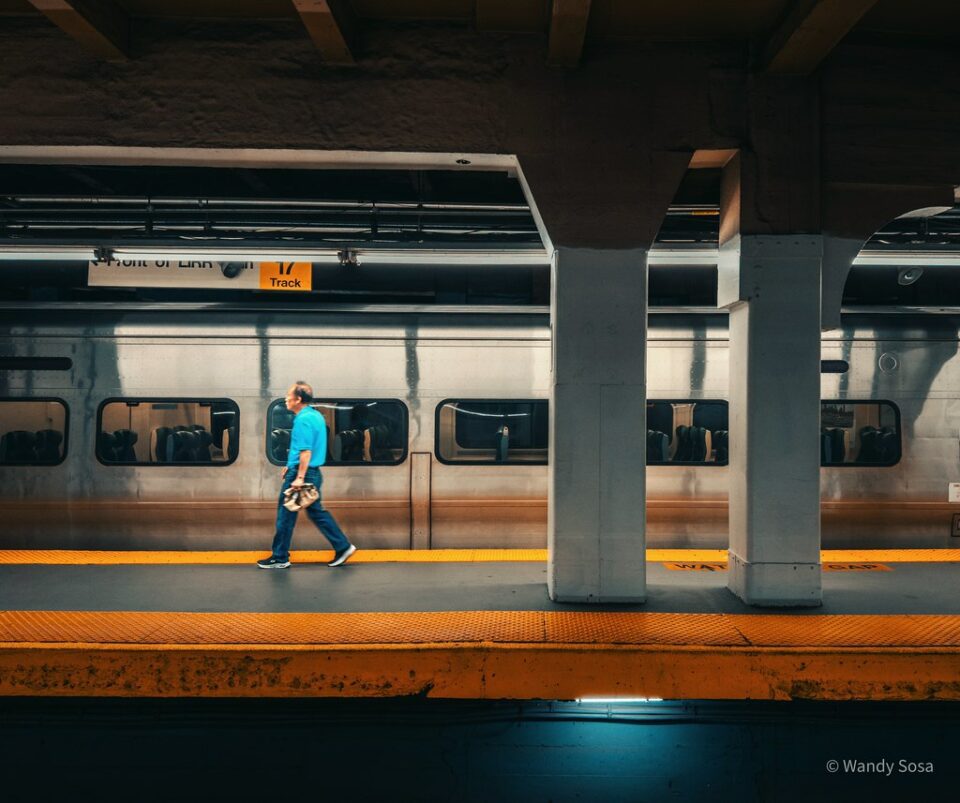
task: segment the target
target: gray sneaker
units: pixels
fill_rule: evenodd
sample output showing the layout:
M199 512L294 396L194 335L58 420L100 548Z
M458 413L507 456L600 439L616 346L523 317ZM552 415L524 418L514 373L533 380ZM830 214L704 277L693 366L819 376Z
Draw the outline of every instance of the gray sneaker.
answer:
M328 567L337 567L343 565L357 550L355 545L350 544L347 548L335 553L334 559L328 563Z
M269 558L263 559L257 562L258 567L262 569L283 569L287 568L291 565L289 560L281 560L271 555Z

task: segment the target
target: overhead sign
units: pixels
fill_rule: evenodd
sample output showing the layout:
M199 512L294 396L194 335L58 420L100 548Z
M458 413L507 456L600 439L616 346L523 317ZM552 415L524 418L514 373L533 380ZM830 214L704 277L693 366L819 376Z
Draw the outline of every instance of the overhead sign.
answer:
M310 291L312 287L312 262L242 262L183 260L148 261L144 260L104 260L88 262L88 285L112 287L154 287L191 289L195 288L264 290L275 291Z
M259 263L259 288L265 290L294 291L310 291L312 284L312 263L306 262L265 262Z

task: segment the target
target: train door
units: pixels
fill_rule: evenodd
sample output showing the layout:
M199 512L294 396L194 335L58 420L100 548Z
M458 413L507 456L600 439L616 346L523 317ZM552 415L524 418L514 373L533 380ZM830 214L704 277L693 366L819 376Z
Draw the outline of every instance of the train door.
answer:
M412 533L416 544L433 548L542 548L546 546L548 401L541 399L446 399L437 404L434 421L435 455L418 455L411 471L413 499ZM427 501L422 494L426 487L431 492Z

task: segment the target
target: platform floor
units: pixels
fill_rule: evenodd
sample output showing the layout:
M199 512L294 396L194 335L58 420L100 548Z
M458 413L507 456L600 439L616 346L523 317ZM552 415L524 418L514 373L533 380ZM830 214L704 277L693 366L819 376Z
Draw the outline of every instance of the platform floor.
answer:
M672 699L960 700L960 564L954 550L824 555L824 607L775 612L745 606L725 588L724 555L674 551L648 563L648 601L642 605L574 606L550 602L546 592L546 564L535 555L460 556L433 553L425 563L411 553L357 554L360 559L334 571L323 565L324 553L295 553L291 570L261 571L245 553L195 556L196 563L168 563L170 552L149 562L138 553L105 553L73 566L64 562L79 555L12 553L0 553L0 695L207 696L427 696L481 699L578 699L638 697Z
M259 571L250 559L248 563L62 565L0 564L0 610L31 610L247 612L393 612L499 610L564 611L631 611L677 613L769 614L770 610L748 606L727 590L725 570L674 570L659 562L648 562L647 601L641 605L572 605L551 602L546 593L546 565L542 562L352 562L334 571L321 562L299 563L286 570ZM791 610L791 615L858 614L960 614L960 563L860 561L833 565L860 566L883 565L888 571L863 570L825 571L823 577L823 607ZM704 564L680 558L673 563Z

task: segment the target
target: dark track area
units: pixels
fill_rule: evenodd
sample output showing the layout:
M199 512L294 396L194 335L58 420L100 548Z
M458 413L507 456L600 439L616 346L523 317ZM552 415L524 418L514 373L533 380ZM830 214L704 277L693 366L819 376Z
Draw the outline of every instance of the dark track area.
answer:
M5 800L267 800L271 799L465 801L655 801L734 800L741 801L952 800L960 774L954 757L956 736L960 733L960 706L947 704L663 702L628 706L428 700L70 700L1 698L0 703L0 750ZM842 770L843 759L893 762L891 774ZM900 760L933 764L933 773L901 771ZM826 771L829 760L842 762L836 774Z

